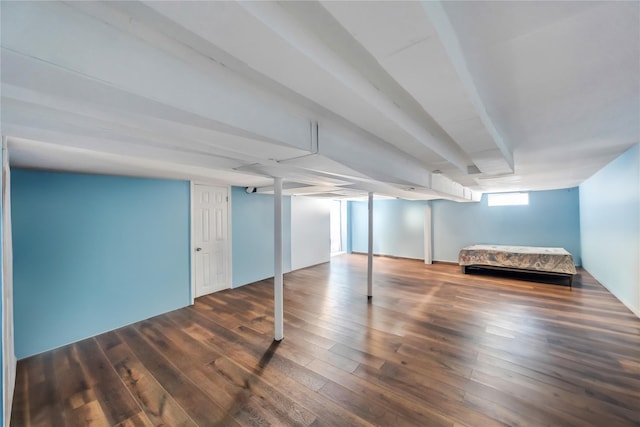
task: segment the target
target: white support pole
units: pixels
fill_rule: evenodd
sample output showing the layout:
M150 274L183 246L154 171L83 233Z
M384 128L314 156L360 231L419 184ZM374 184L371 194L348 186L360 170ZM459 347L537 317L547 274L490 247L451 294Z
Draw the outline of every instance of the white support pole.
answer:
M283 238L282 201L282 178L276 177L274 180L274 337L275 341L281 341L283 338L283 246L282 242Z
M368 195L368 254L367 277L367 298L370 299L372 298L373 260L373 192L369 192Z
M432 226L432 220L431 207L428 203L425 206L424 231L424 264L432 264L432 232L431 234Z

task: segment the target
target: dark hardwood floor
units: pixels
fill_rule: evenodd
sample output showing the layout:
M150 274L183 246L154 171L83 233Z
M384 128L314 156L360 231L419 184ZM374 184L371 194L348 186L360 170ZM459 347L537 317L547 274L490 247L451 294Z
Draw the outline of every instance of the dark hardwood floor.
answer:
M530 426L640 426L640 321L583 269L576 276L572 290L562 281L554 285L491 275L463 275L458 266L443 264L428 266L419 261L376 257L374 264L374 298L369 305L366 298L366 256L342 255L325 264L291 273L285 276L285 339L278 344L272 341L272 280L264 281L197 299L195 305L19 361L11 426L139 426L294 425L333 426L370 425L461 426L509 425Z

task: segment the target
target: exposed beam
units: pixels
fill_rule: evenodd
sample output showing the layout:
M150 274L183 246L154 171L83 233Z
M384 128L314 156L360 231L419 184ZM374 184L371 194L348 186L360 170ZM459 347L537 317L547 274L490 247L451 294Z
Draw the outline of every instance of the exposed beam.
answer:
M53 135L36 133L32 135L33 140L11 137L8 142L11 153L11 165L15 167L32 168L80 173L87 173L169 179L194 180L224 186L230 183L241 186L254 185L264 185L272 180L269 178L261 177L225 170L183 163L177 160L171 161L154 159L150 152L145 156L122 155L104 151L97 151L68 146L49 143L40 141L47 140ZM19 128L17 134L30 134L31 129L26 129L21 133ZM55 137L70 137L65 134L60 134ZM7 129L16 130L12 125Z
M2 45L3 53L10 52L39 60L57 67L77 76L100 82L108 89L120 90L179 109L184 112L219 122L222 130L242 135L252 134L275 142L310 151L311 145L309 120L282 106L282 102L267 91L236 75L222 65L157 32L145 28L136 22L106 16L105 20L97 19L66 4L52 2L44 3L8 3L3 3L3 22ZM29 22L29 37L24 37L24 22ZM117 27L126 24L126 29Z
M334 51L285 10L278 2L239 2L241 6L304 55L313 61L340 82L352 90L359 96L422 144L462 170L466 170L468 160L465 154L455 145L434 137L422 123L403 111L385 94L376 87L355 68L350 64L346 62Z
M86 132L119 133L118 140L135 138L146 145L160 145L188 151L197 150L202 153L229 158L242 159L243 163L269 159L284 159L307 154L308 151L279 144L251 135L242 136L222 130L220 123L199 116L195 116L178 109L116 89L105 90L104 85L91 79L71 74L50 64L10 52L2 51L2 88L3 124L24 115L35 126L52 122L61 127L60 122ZM59 115L58 120L47 120L54 114ZM127 152L119 149L119 153Z
M488 159L486 153L480 153L476 156L470 152L471 158L482 172L484 164L493 171L514 172L513 154L507 143L503 139L488 113L468 66L456 33L443 6L440 1L423 0L421 3L425 12L435 29L442 44L462 83L484 126L502 155L503 164L501 169L493 156Z
M411 186L430 187L430 173L424 165L406 153L386 143L382 140L362 130L352 128L333 121L319 124L318 146L320 155L325 156L350 168L363 173L374 180L383 182Z
M181 170L188 166L246 172L260 178L275 176L317 186L342 186L357 182L368 191L378 191L371 186L381 183L402 188L431 188L430 173L424 165L407 153L340 117L320 115L271 91L270 87L245 78L191 47L104 4L24 3L7 2L4 9L2 50L3 72L3 107L7 106L5 122L18 137L68 146L78 159L86 148L96 155L114 155L124 171L125 163L137 164L138 159L149 155L153 161L178 163ZM34 30L25 39L20 22L28 22ZM288 13L277 5L255 7L276 7L287 19ZM402 117L412 119L391 102ZM320 40L315 40L330 53L331 49ZM133 157L129 163L119 155ZM364 77L355 69L351 69L355 76ZM315 34L307 33L312 41ZM459 197L458 193L444 196ZM242 8L254 6L241 4Z

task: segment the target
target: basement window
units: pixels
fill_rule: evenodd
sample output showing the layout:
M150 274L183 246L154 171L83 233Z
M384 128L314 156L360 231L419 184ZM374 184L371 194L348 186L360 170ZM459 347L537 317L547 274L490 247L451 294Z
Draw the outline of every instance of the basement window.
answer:
M529 192L518 192L516 193L502 193L488 194L488 206L512 206L529 205Z

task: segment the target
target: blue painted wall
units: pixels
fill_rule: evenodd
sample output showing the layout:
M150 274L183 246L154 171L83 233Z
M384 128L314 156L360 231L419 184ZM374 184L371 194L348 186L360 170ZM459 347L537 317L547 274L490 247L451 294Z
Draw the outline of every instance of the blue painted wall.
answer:
M381 255L388 255L409 258L424 259L424 231L425 201L410 201L396 199L392 200L374 200L373 207L373 231L374 235L373 244L373 253ZM349 231L352 251L367 253L368 249L368 202L354 201L349 203Z
M254 193L248 195L243 187L232 187L231 197L232 233L232 287L236 287L274 276L274 196ZM283 272L291 271L291 197L283 197Z
M352 230L354 226L352 217L353 205L354 202L348 201L346 211L346 223L347 233L345 253L353 253L352 244Z
M432 215L434 260L458 262L459 249L471 244L500 244L509 245L563 247L572 254L576 265L581 265L579 209L579 192L577 188L558 190L529 192L529 206L500 206L488 207L486 194L479 203L459 203L442 200L432 201Z
M190 301L189 182L12 170L12 223L14 254L14 303L16 356L21 358L41 352L187 305Z
M640 317L640 144L635 146L580 185L580 217L583 265L592 275Z

